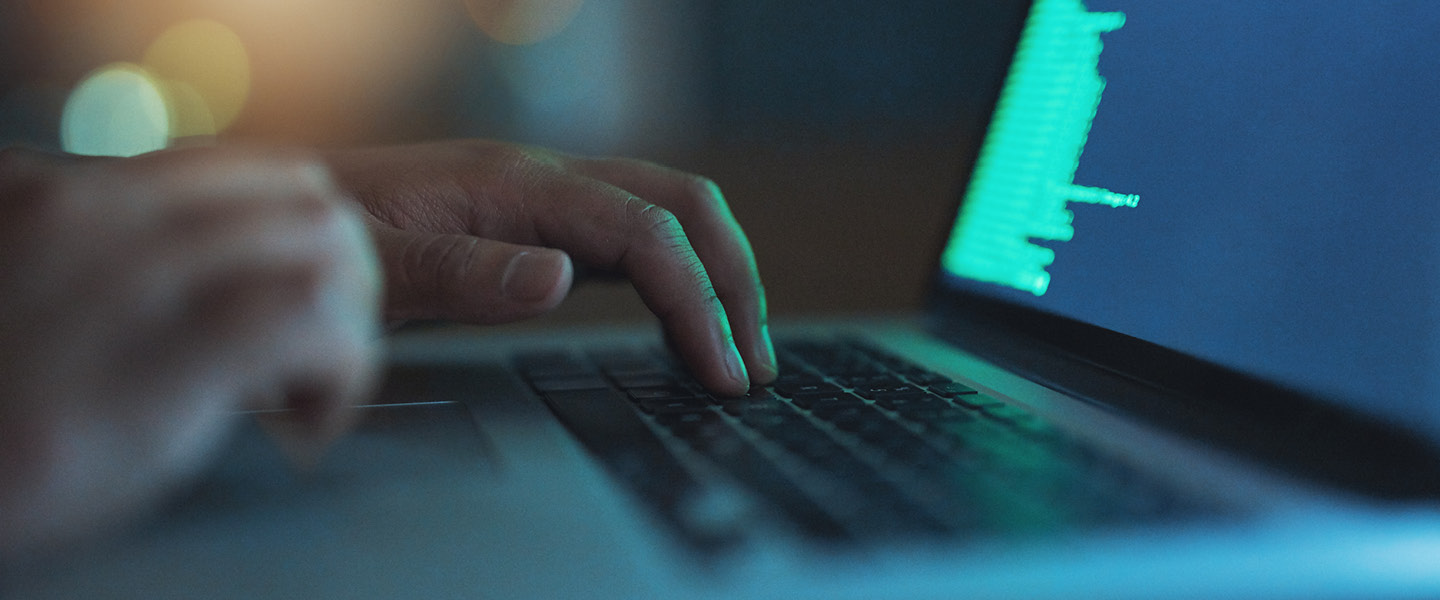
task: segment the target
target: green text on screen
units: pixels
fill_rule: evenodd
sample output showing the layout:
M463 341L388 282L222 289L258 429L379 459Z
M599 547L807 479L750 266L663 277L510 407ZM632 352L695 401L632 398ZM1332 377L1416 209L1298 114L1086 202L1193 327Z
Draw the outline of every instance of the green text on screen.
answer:
M1069 201L1129 208L1138 206L1139 196L1074 184L1075 174L1106 83L1097 70L1102 49L1100 34L1122 28L1126 17L1119 12L1089 13L1081 0L1036 0L1024 29L948 245L942 258L945 269L956 275L1043 295L1050 285L1050 274L1045 270L1055 259L1054 250L1034 244L1031 240L1068 241L1074 236L1073 215L1067 208Z

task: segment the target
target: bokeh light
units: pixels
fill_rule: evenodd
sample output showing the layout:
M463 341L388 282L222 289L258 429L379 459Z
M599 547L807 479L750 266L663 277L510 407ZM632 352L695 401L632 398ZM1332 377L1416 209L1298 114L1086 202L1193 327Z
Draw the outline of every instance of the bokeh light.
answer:
M532 44L554 36L568 25L581 7L583 0L465 0L466 6L479 28L492 38L502 43L514 45Z
M192 86L186 83L173 80L163 80L161 82L169 111L171 127L171 139L190 138L216 135L222 128L218 126L205 97Z
M149 45L141 64L115 63L92 72L72 92L63 111L61 126L61 146L68 152L91 155L129 156L165 148L175 139L216 135L235 122L244 106L250 89L250 63L240 36L214 20L196 19L173 25Z
M92 72L77 86L66 101L61 120L61 146L68 152L85 155L130 156L165 148L171 137L170 115L162 85L142 67L126 63L114 63Z
M176 121L176 137L217 134L230 126L240 114L249 92L251 79L249 58L239 36L225 25L209 19L195 19L172 26L151 44L145 53L142 65L158 78L167 82L166 91L170 95L172 114Z

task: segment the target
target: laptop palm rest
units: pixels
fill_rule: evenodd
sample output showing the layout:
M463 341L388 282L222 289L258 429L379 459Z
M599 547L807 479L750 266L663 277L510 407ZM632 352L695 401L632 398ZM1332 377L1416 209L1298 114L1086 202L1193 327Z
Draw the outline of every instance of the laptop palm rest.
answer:
M440 476L494 472L493 451L476 428L466 406L456 402L435 402L431 403L367 406L354 409L361 414L356 427L321 455L312 467L301 464L257 420L249 419L240 428L214 468L174 505L175 511L206 511L222 508L234 509L278 502L289 504L312 501L378 485L393 485L401 481Z
M653 597L654 575L632 559L658 541L637 525L635 513L542 405L527 398L496 369L433 365L394 369L378 399L389 404L356 407L362 418L312 467L297 466L264 426L247 416L205 475L149 520L118 540L127 551L78 553L74 565L57 565L55 575L20 584L37 598L98 597L122 582L134 597L183 597L242 598L313 595L360 598L467 597L482 589L486 597L590 597L597 588L621 597ZM534 577L537 568L552 576Z

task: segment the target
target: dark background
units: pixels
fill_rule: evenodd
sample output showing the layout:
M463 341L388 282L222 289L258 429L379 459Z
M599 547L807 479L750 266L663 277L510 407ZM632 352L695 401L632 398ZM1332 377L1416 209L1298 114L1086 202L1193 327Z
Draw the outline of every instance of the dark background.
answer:
M919 306L932 254L944 235L963 155L988 92L973 82L994 76L1013 3L942 0L787 2L755 0L589 0L559 35L519 47L493 41L472 23L459 0L327 0L335 12L258 13L224 3L66 1L0 4L0 47L4 52L4 79L0 92L0 140L55 148L59 114L67 91L89 70L115 60L138 60L149 40L179 19L203 15L231 26L248 45L254 82L246 109L225 139L325 146L461 137L483 137L537 143L578 153L635 155L710 176L720 184L757 251L773 314L904 310ZM600 284L583 287L546 324L583 320L630 321L646 315L626 285Z
M710 176L720 184L756 249L774 315L896 311L918 308L934 251L945 233L963 159L972 150L1016 11L1017 1L947 0L773 2L761 0L586 0L558 35L528 45L508 45L491 39L460 0L14 0L0 4L0 140L54 148L65 95L87 72L112 61L137 60L160 31L186 18L207 17L230 26L248 46L253 83L246 109L225 140L333 146L476 136L534 143L582 154L639 156ZM1092 0L1091 9L1124 9L1131 22L1107 37L1100 71L1111 78L1076 183L1142 194L1141 207L1124 213L1100 207L1076 207L1076 239L1059 247L1052 289L1039 305L1228 363L1263 366L1264 374L1332 390L1386 401L1399 413L1434 404L1440 258L1433 190L1440 187L1436 30L1440 11L1425 1L1188 4ZM586 321L637 321L648 317L628 286L607 283L582 286L558 312L526 327ZM512 4L536 6L577 0L512 0ZM1294 175L1274 176L1274 165L1297 165Z

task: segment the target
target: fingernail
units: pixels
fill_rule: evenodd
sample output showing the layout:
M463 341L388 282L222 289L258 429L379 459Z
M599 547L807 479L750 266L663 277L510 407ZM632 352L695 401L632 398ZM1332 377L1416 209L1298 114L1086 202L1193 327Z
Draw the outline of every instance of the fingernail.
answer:
M521 252L513 257L507 267L501 282L502 292L508 300L527 303L538 302L548 298L555 288L563 270L563 255L558 252Z
M748 388L750 382L749 377L738 350L732 342L727 344L728 348L725 359L727 375L734 381L741 382Z

